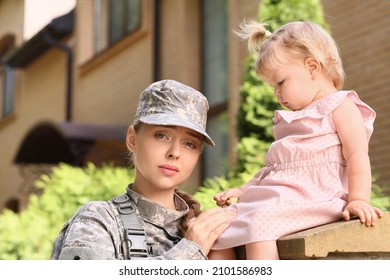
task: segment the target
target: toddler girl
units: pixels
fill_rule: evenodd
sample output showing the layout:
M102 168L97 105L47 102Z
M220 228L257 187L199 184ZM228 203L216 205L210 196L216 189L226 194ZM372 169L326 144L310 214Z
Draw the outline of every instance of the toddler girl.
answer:
M336 221L342 218L349 220L352 215L357 217L368 226L373 226L383 214L381 210L370 205L371 179L371 171L368 153L368 142L372 133L375 116L374 110L360 100L356 92L349 90L341 90L344 80L344 73L337 46L332 37L316 24L309 22L290 22L271 34L262 23L251 22L242 24L242 37L248 39L249 49L260 52L255 65L258 74L274 88L274 92L280 104L290 110L277 110L274 115L274 134L275 140L270 147L265 159L266 165L247 183L237 189L233 189L217 194L214 198L219 206L224 206L232 196L238 198L239 202L228 207L238 210L238 215L231 225L215 242L213 249L225 249L245 245L247 259L279 259L276 239L294 232Z

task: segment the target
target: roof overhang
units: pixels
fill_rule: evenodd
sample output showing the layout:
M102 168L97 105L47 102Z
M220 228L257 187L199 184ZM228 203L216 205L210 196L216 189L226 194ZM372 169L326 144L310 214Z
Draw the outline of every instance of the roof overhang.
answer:
M58 17L54 19L34 36L29 40L25 42L22 46L9 54L4 60L4 62L12 67L19 68L23 68L27 66L51 47L47 39L48 35L51 39L59 40L69 35L73 32L74 26L74 9L68 13L62 16Z
M125 141L128 126L115 126L87 124L65 123L41 122L28 131L21 144L14 160L15 164L57 164L62 162L77 166L83 166L88 162L92 162L98 165L109 162L119 166L128 165L128 161L125 156L127 152Z

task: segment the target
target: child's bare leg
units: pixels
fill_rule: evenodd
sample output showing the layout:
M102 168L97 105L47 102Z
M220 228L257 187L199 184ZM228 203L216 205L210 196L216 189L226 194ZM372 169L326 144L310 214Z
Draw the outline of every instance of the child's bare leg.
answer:
M246 256L248 260L278 260L279 258L277 246L276 241L260 241L262 242L257 242L249 244L246 245Z
M236 260L237 258L235 252L236 251L232 248L227 248L229 249L217 250L210 250L208 257L211 260Z

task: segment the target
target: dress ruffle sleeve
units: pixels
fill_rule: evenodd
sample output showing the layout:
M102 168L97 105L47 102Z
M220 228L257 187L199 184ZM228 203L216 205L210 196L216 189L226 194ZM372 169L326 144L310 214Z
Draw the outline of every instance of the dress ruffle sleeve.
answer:
M376 115L375 111L369 106L360 100L360 99L355 91L337 91L334 95L325 97L321 99L317 102L304 109L296 111L280 110L275 111L273 120L275 124L283 120L289 123L305 118L309 118L320 119L327 115L329 115L344 101L346 97L349 97L357 106L361 113L365 127L368 139L370 138L373 132L373 125Z

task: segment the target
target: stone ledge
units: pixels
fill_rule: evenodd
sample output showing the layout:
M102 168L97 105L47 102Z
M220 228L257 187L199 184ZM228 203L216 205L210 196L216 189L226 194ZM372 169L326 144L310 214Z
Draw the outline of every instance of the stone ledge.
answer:
M281 259L390 259L390 212L386 212L384 216L378 222L376 226L372 227L368 227L360 223L358 219L347 221L344 220L325 225L299 232L280 238L277 243L278 245L279 255Z

